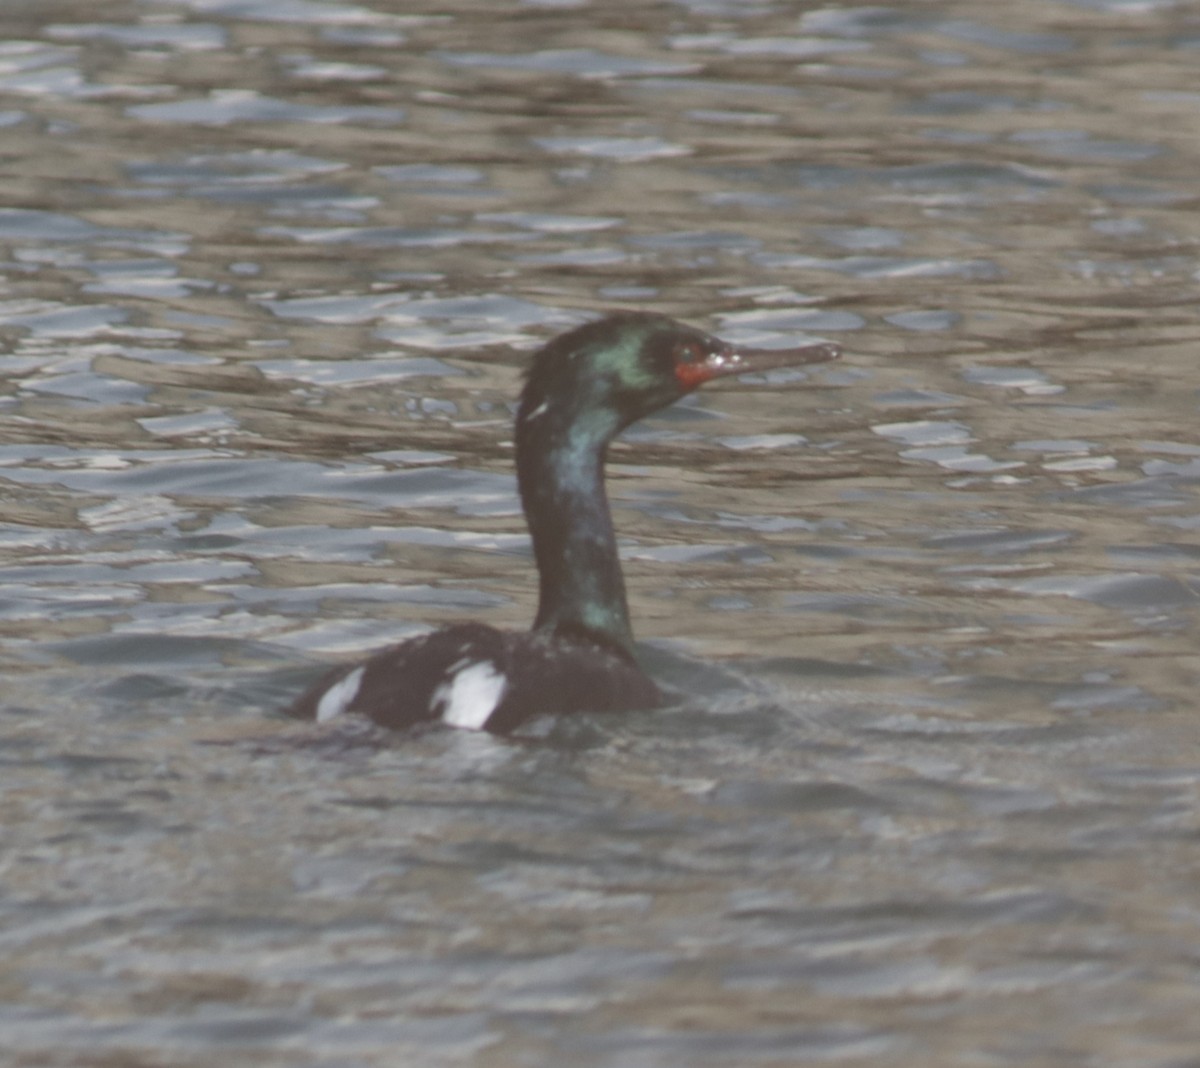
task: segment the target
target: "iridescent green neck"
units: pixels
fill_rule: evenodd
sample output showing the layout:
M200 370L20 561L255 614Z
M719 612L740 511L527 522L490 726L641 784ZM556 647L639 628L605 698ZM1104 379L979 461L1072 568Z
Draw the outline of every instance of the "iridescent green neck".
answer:
M517 424L517 464L520 491L530 529L540 582L539 603L534 629L584 633L633 655L631 630L622 573L604 485L604 463L608 442L623 427L619 414L589 398L586 390L540 392L532 381L524 396Z

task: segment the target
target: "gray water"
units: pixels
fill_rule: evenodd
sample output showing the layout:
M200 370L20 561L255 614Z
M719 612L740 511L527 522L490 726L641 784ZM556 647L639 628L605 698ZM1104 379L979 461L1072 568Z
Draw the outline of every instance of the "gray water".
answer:
M779 1066L1185 1066L1200 1057L1200 656L1200 471L1197 175L1200 171L1200 15L1193 3L1147 0L815 6L774 0L406 4L396 0L41 0L0 9L0 764L0 1061L17 1066ZM613 450L610 486L643 657L680 700L656 714L535 724L519 738L292 724L277 711L326 665L448 620L527 626L536 587L511 473L511 406L528 353L548 336L612 306L659 309L733 338L775 344L827 336L847 350L841 364L718 386L633 429Z

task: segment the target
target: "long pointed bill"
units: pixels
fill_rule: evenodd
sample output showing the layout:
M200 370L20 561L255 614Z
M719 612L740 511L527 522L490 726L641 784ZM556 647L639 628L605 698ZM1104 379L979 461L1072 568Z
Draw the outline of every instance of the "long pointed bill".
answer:
M675 365L676 377L685 389L694 389L706 382L716 378L831 361L840 358L841 348L836 343L823 342L787 349L757 349L727 344L710 352L703 361Z

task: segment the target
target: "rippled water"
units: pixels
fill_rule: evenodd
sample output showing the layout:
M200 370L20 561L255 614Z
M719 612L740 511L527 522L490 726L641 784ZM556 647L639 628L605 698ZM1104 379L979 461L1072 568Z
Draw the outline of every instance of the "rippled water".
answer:
M1193 716L1200 572L1196 177L1200 19L1193 4L1156 0L811 6L775 0L403 4L395 0L57 0L5 10L0 48L0 626L3 847L0 851L0 1046L12 1065L232 1065L1139 1065L1194 1064L1200 954L1200 727ZM544 338L609 306L656 308L741 340L835 337L848 352L840 365L713 389L632 430L614 450L611 482L636 625L648 665L682 697L656 714L539 724L518 739L293 724L275 712L326 664L449 619L525 626L535 589L511 468L511 404L527 354Z

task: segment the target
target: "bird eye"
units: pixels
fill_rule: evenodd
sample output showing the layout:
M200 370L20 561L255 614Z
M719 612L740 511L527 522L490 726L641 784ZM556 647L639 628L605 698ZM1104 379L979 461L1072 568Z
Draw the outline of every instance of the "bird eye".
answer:
M700 346L693 342L687 342L681 345L677 353L677 362L684 364L695 364L701 362L704 358L704 353L701 351Z

